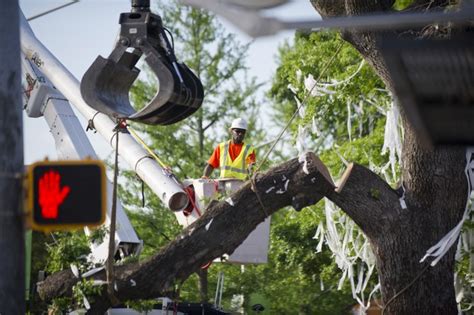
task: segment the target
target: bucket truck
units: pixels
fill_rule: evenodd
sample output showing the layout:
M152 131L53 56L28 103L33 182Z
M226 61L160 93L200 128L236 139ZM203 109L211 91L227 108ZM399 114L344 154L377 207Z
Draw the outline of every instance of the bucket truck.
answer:
M203 89L199 80L184 64L178 62L163 30L160 17L149 12L149 0L132 0L132 13L123 13L120 18L121 32L115 48L108 58L98 57L86 73L81 84L41 42L37 39L22 13L20 25L24 80L26 85L25 108L28 117L44 117L54 138L59 159L73 159L96 158L96 154L71 106L72 104L97 132L108 142L160 199L166 207L174 211L179 222L185 226L197 219L196 213L203 212L204 208L199 199L210 197L203 192L210 186L220 187L220 193L228 186L234 189L239 183L222 181L204 182L197 180L191 181L198 194L190 200L184 188L191 184L181 184L175 176L161 166L148 153L128 132L121 133L119 146L115 147L115 129L118 120L125 119L155 125L166 125L186 118L201 106L203 98ZM160 82L160 89L148 105L136 112L128 100L128 93L139 72L135 65L143 55ZM117 228L115 238L116 251L123 256L140 253L142 245L119 202L117 212ZM244 244L235 252L242 252L246 247L251 248L251 254L242 254L234 262L243 263L266 263L268 247L269 223L267 219L260 229L250 246ZM108 238L102 244L92 244L92 261L101 263L107 258L108 248ZM109 226L112 200L108 199L106 225ZM112 191L112 184L108 183L108 191Z

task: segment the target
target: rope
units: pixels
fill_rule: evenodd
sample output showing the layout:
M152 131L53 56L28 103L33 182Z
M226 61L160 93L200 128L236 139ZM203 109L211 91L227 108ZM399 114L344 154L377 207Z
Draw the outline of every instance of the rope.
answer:
M145 188L143 180L140 179L141 183L141 188L142 204L143 209L145 206Z
M168 169L168 166L152 151L140 137L136 132L137 131L133 130L130 126L128 126L128 130L132 135L147 151L160 165L162 168L167 169Z
M256 169L253 176L250 177L251 185L252 189L256 195L258 200L265 215L265 217L268 217L268 214L258 192L255 181L256 174L260 170L261 166L265 163L269 155L273 150L278 142L286 131L300 110L306 103L314 88L316 87L317 83L322 77L329 67L334 61L337 56L341 50L344 43L342 40L336 51L329 61L325 65L319 75L315 83L307 93L302 101L295 111L292 116L287 123L264 156L264 157Z
M73 0L69 3L67 3L52 9L46 11L28 18L27 21L31 21L35 19L43 16L61 9L68 6L76 3L80 1L78 0Z
M94 120L97 115L101 113L100 112L96 112L91 119L89 119L87 124L86 131L86 132L90 130L94 131L95 134L97 131L94 124Z
M385 311L392 302L397 298L411 287L426 271L430 266L430 264L427 264L417 275L410 283L397 293L386 303L382 309L382 314L380 315L384 315Z
M119 300L115 297L114 292L114 264L115 242L116 220L117 197L118 175L118 155L119 135L121 127L121 122L115 127L115 135L116 139L115 148L114 176L113 186L112 205L110 223L109 240L108 253L108 257L106 267L107 287L107 291L110 298L113 304L118 304Z
M147 151L160 165L164 169L168 170L169 168L153 151L141 138L137 133L135 130L133 130L130 126L126 126L128 130L132 135ZM199 217L202 215L195 202L193 197L187 187L184 190L185 192L188 196L191 203L193 207L196 211Z
M198 215L198 217L201 217L202 215L197 205L194 200L195 198L195 193L193 194L191 194L192 187L191 189L188 185L188 187L185 187L184 190L188 196L191 203L193 207Z
M309 91L308 91L303 100L297 108L292 116L286 125L282 130L270 148L265 155L261 162L256 169L255 172L257 172L266 161L267 158L283 135L287 130L299 111L306 103L313 90L316 86L316 84L322 77L329 67L333 62L339 53L344 43L342 40L336 51L329 61L325 65L316 80L316 82Z
M251 177L250 178L251 183L251 187L255 194L261 206L262 210L265 215L265 217L267 217L269 216L264 205L262 199L261 201L260 195L257 188L255 181L255 180L257 173L253 173L255 174Z

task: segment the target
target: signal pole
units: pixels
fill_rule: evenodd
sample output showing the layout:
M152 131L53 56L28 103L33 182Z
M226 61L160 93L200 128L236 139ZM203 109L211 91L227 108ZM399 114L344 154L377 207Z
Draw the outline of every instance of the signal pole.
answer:
M0 47L0 253L2 257L0 261L0 314L25 314L25 294L24 235L22 186L23 162L23 137L21 93L20 41L19 34L19 7L18 0L3 0L0 9L0 39L2 43Z

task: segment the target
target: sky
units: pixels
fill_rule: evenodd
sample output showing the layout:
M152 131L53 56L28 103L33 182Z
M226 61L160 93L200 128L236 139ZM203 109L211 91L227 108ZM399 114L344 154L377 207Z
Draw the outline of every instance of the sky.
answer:
M80 2L31 21L30 24L36 36L69 71L79 80L98 55L107 56L112 51L119 29L118 18L121 12L130 12L130 0L81 0ZM294 31L285 31L274 36L255 39L250 48L247 63L250 68L249 75L254 76L261 82L269 82L276 68L276 62L275 58L278 46L286 40L292 38ZM25 165L46 158L53 159L57 158L54 142L44 118L30 118L23 114ZM265 14L285 19L318 19L317 15L308 0L293 0L288 4L281 7L266 11ZM20 7L27 18L64 4L69 1L47 0L20 0ZM112 150L105 140L98 134L88 132L88 136L98 155L103 159L109 155ZM224 20L221 20L228 31L236 34L238 39L243 43L250 42L252 38L244 34ZM85 121L78 115L85 127Z

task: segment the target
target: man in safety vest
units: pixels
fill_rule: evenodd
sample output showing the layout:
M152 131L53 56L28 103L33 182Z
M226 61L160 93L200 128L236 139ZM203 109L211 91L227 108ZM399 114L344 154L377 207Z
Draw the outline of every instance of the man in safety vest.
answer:
M203 178L208 178L215 168L220 168L220 178L232 178L246 180L249 174L249 170L256 160L255 150L252 146L243 142L247 128L247 123L243 118L238 118L232 121L230 129L232 139L226 142L223 142L218 145L209 159L204 171Z

